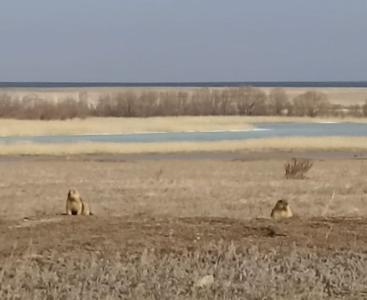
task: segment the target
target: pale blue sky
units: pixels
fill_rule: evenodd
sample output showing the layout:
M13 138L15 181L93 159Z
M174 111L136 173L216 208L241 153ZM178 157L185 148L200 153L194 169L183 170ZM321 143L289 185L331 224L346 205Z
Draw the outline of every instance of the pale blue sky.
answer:
M359 0L206 0L64 0L60 1L44 0L0 0L0 81L107 81L130 82L195 81L290 81L367 80L367 0Z

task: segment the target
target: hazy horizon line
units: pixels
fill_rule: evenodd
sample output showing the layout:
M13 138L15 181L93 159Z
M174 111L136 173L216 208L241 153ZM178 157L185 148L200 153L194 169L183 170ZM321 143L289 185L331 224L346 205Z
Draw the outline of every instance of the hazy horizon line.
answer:
M8 88L17 87L21 88L34 87L46 88L59 87L137 87L239 87L243 86L266 87L367 87L367 80L351 81L340 81L332 80L330 81L181 81L139 81L135 82L131 81L130 82L108 81L0 81L0 88Z

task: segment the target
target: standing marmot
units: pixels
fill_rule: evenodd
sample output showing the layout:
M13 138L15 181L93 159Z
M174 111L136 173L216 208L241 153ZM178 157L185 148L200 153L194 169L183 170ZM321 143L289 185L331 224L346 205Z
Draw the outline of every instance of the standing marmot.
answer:
M75 189L70 189L68 193L67 199L66 202L66 214L69 215L92 215L92 214L87 203L81 198L79 192Z
M271 212L271 217L276 220L287 218L289 218L293 216L293 214L287 201L282 199L280 200L278 200Z

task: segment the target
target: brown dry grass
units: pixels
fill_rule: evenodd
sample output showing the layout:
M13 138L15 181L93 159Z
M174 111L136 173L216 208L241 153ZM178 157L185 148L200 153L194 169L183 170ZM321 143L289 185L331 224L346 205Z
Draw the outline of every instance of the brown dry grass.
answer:
M132 143L104 143L92 142L50 144L32 143L22 142L10 144L2 144L0 148L0 155L53 155L57 156L85 154L122 154L145 153L170 153L193 152L211 152L216 151L220 152L237 151L267 151L278 150L282 151L305 150L322 150L329 151L333 150L342 151L362 151L367 149L367 139L362 137L294 137L290 138L277 138L255 139L239 141L198 142Z
M251 129L253 126L247 123L243 117L233 117L208 116L204 117L162 117L140 118L98 118L76 119L62 121L58 120L43 121L39 120L0 119L0 136L29 136L52 135L70 135L93 134L116 134L146 132L172 132L195 131L237 130L244 130Z
M367 194L367 160L334 160L316 161L306 180L290 181L284 178L284 160L273 159L249 161L189 160L128 161L110 160L106 157L38 158L7 157L0 160L0 197L1 201L0 222L0 299L275 299L366 299L366 271L367 223L365 218ZM72 186L78 188L83 196L88 199L96 216L90 217L75 217L59 216L64 211L67 189ZM275 201L285 197L299 218L277 223L255 217L268 218ZM214 274L213 283L205 287L197 287L200 279ZM351 217L355 218L325 219L320 215Z
M267 217L276 200L283 198L288 199L297 214L304 216L318 216L335 191L335 197L329 207L328 215L357 216L367 215L367 209L365 205L367 185L365 179L367 175L366 161L353 160L331 161L315 161L313 167L308 173L308 180L291 181L284 179L284 160L258 161L245 162L237 161L132 161L128 162L114 161L83 161L75 157L70 160L54 159L44 161L30 160L0 160L0 197L2 201L0 218L19 218L41 214L63 213L67 190L74 185L90 203L93 211L98 215L124 216L138 213L159 214L174 216L215 216L245 219L256 217Z
M266 253L255 247L238 247L234 245L211 244L193 251L187 251L166 255L162 255L152 250L126 257L123 253L117 253L110 258L86 252L78 259L56 251L43 256L26 252L22 260L8 260L2 267L0 295L1 299L63 299L216 299L297 299L301 300L336 299L365 299L367 258L365 253L359 253L342 251L333 253L333 255L319 255L296 249L292 250L286 255L277 249ZM206 276L213 276L212 283L201 287L198 283Z

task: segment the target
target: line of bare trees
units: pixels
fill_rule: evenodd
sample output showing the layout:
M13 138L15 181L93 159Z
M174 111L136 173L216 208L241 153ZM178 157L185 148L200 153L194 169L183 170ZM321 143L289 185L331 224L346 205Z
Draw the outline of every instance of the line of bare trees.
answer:
M315 91L308 91L291 99L283 89L275 89L266 94L262 89L251 87L242 88L210 89L157 91L151 90L140 92L129 90L113 94L104 94L93 104L86 96L77 99L69 98L55 102L33 96L15 99L6 94L0 94L0 118L37 119L43 120L58 119L83 118L92 116L105 117L135 117L170 116L227 115L262 116L270 115L305 116L313 117L320 116L367 116L367 102L363 105L343 106L330 103L325 94Z

